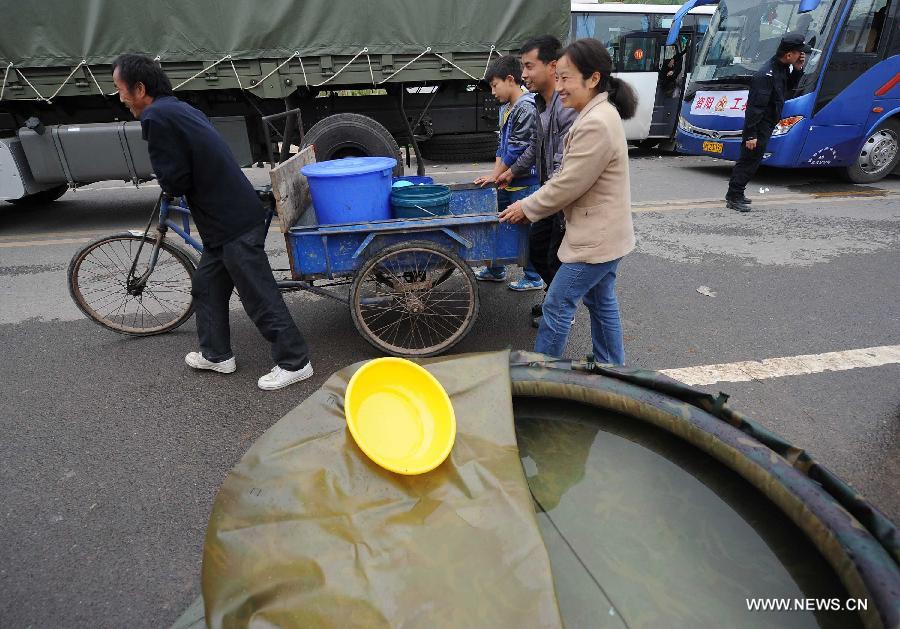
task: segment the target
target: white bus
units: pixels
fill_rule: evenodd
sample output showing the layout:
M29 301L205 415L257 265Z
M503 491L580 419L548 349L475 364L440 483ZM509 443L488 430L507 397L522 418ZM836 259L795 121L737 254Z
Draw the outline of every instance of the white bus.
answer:
M638 107L635 117L624 123L628 140L646 147L658 145L672 147L684 90L703 36L716 6L698 6L684 17L677 46L664 46L674 15L681 5L667 5L571 2L572 19L570 40L586 37L596 38L606 46L612 56L617 76L630 84L637 91Z

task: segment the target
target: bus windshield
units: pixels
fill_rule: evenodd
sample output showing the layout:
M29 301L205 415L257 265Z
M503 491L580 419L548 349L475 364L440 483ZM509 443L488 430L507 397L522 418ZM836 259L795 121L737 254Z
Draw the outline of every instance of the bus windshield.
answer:
M800 0L776 0L767 2L756 0L721 0L709 26L692 79L699 82L726 82L730 79L751 76L768 60L774 56L781 39L786 32L795 31L803 33L813 50L807 61L805 72L810 75L817 70L832 25L838 14L840 0L821 0L817 8L811 12L799 13Z

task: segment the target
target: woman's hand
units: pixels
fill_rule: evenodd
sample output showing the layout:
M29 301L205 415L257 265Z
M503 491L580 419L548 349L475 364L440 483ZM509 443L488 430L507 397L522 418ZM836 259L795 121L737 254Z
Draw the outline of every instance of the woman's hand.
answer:
M482 176L475 179L474 182L477 185L484 187L485 185L495 183L495 179L492 174L487 176Z
M504 211L500 213L499 217L500 223L522 224L531 222L525 214L522 208L522 201L516 201L508 206Z

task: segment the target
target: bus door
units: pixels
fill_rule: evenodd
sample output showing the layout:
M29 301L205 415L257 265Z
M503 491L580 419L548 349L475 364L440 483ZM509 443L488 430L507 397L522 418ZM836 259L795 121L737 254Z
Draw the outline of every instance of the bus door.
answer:
M651 136L651 126L654 116L659 68L659 56L661 49L659 36L654 32L628 33L620 41L620 45L617 76L630 84L634 89L638 98L637 112L632 119L625 121L626 134L629 139L642 141Z
M664 46L666 34L658 34L659 55L657 88L651 124L650 137L670 139L674 135L686 81L691 65L694 37L693 33L682 33L676 45Z

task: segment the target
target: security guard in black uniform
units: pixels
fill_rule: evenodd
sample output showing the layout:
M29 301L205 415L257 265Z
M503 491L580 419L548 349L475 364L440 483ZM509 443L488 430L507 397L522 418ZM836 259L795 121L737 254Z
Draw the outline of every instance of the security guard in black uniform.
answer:
M780 119L786 96L795 90L803 73L807 53L811 52L811 47L805 43L803 34L792 32L785 35L781 41L775 57L766 62L753 76L749 92L745 117L740 158L734 166L725 200L727 208L749 213L751 201L745 197L745 186L755 174L763 158L767 144L777 123Z

